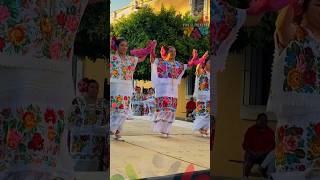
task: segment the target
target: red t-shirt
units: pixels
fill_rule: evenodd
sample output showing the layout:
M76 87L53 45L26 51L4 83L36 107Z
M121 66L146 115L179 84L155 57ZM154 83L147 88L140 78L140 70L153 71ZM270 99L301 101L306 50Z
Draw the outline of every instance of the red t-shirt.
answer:
M189 112L189 110L193 110L196 109L196 102L194 101L189 101L186 106L186 108Z
M262 132L257 131L257 126L255 125L248 129L245 135L244 144L243 142L243 147L245 150L245 147L254 152L268 151L273 149L275 144L275 136L274 131L270 128L268 127Z

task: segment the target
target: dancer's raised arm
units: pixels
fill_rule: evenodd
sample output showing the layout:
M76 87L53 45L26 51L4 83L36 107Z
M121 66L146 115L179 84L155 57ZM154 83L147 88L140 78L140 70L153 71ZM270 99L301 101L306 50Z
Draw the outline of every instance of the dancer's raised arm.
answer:
M295 31L294 33L294 28L294 9L292 5L290 5L286 7L279 12L276 23L276 34L279 45L281 45L281 47L287 47L288 43L293 39Z
M147 56L147 55L152 53L150 52L155 50L154 49L156 46L157 42L154 40L149 40L145 48L141 48L132 50L130 52L131 55L135 56L139 59L138 63L143 62Z
M209 54L209 53L210 52L206 51L201 58L198 58L198 54L197 50L194 49L192 55L193 55L191 60L188 63L188 68L192 68L192 66L198 66L200 63L201 65L205 64L205 60L208 58Z

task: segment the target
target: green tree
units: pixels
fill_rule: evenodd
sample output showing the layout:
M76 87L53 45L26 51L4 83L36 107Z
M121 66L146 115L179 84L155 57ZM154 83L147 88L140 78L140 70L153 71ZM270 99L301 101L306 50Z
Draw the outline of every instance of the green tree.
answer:
M201 55L202 54L209 49L209 39L207 35L198 40L184 35L184 26L187 24L194 23L194 21L188 13L185 15L177 14L174 9L164 9L163 7L159 13L155 13L151 8L147 7L139 10L125 18L121 19L111 27L111 34L120 37L127 39L129 44L129 50L137 48L145 47L148 40L153 39L157 40L158 44L156 51L158 58L160 55L160 49L162 45L167 46L174 46L177 50L177 55L176 59L181 62L186 63L191 58L192 50L197 49ZM142 63L138 64L134 77L136 79L150 80L151 66L148 58ZM190 70L187 74L194 74Z
M90 59L94 61L98 58L108 57L108 51L110 27L109 19L110 15L109 8L110 0L102 1L97 3L89 4L86 9L82 18L77 35L75 41L75 55L82 58L87 56Z

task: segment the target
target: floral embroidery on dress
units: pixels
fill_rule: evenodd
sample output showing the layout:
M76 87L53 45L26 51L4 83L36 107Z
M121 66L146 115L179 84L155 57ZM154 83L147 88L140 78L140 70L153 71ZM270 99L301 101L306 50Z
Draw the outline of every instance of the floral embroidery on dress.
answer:
M305 145L305 141L303 138L304 131L303 128L294 126L285 125L280 127L277 130L277 136L276 140L277 142L277 146L275 151L276 157L276 166L278 170L278 171L282 172L283 171L304 171L306 168L304 160L306 156L306 153L304 149Z
M157 74L159 78L169 78L178 79L183 71L184 69L184 65L181 63L177 61L176 60L174 65L169 62L162 59L159 59L159 61L157 67Z
M71 152L74 157L76 157L76 159L83 159L90 158L90 153L87 152L90 152L90 135L87 134L83 135L76 135L72 134L71 137L72 137L71 142Z
M211 23L210 23L212 39L212 52L216 55L217 52L221 45L228 36L234 27L236 26L238 19L237 20L238 13L237 9L229 5L225 2L221 0L220 0L212 2L211 5L211 12L215 12L211 15Z
M128 111L129 109L129 104L130 106L131 97L129 96L125 96L119 95L117 96L112 96L110 97L111 105L111 112L123 113Z
M73 102L73 110L69 118L69 122L71 126L76 127L81 127L82 129L86 129L86 131L79 132L72 130L70 135L71 139L70 145L71 153L74 159L88 160L92 159L96 159L100 157L102 151L97 147L103 147L103 142L104 144L106 139L105 136L107 134L101 135L95 135L91 133L92 129L90 128L94 126L97 127L107 127L107 118L106 109L107 107L105 99L98 99L95 105L86 104L83 98L76 98Z
M90 134L89 133L73 134L72 132L71 137L72 137L71 142L71 153L74 159L88 160L99 159L102 155L104 144L106 143L106 139L105 136Z
M113 78L123 80L131 80L133 79L133 75L137 64L138 60L136 57L128 56L127 57L126 61L122 61L120 57L116 55L112 55L111 57L110 68L110 72L111 78Z
M312 40L306 31L302 28L298 26L297 31L296 40L291 43L286 52L286 57L284 63L284 73L285 79L283 85L283 90L287 92L306 93L315 93L320 94L320 56L316 54L313 47L319 47L316 49L320 49L320 47L315 40Z
M317 124L311 123L307 128L307 148L308 146L307 159L309 163L310 161L310 166L315 168L319 168L320 166L320 123L315 123Z
M167 96L163 97L159 97L155 98L156 104L156 112L175 112L177 107L177 98L172 97L168 97Z
M5 159L10 165L19 164L43 164L50 167L56 167L56 160L60 150L61 138L64 127L64 111L47 108L43 113L38 106L32 105L24 108L17 108L17 114L13 113L11 109L1 109L0 118L4 120L4 130L5 134L4 143L6 151Z
M196 116L207 116L211 114L209 114L210 110L210 104L209 100L208 102L204 102L198 101L196 103Z
M200 75L199 76L199 91L209 91L209 79L207 75L208 74L202 74Z
M85 7L83 4L82 0L56 0L54 4L50 4L50 0L32 0L16 1L6 0L0 4L0 54L3 53L10 55L17 54L21 55L30 54L37 58L46 58L58 60L62 59L65 60L71 60L73 49L73 44L77 29L80 23L80 18Z
M68 121L71 125L80 127L81 126L92 125L105 126L107 122L106 115L106 106L107 108L106 101L103 99L98 99L96 104L94 105L86 105L86 104L83 99L79 98L75 98L72 103L73 105L73 109L68 119Z

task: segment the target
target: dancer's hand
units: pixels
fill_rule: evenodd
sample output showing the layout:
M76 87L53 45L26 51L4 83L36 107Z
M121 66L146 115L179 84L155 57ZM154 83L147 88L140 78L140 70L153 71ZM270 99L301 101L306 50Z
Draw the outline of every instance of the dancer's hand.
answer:
M286 47L289 43L290 40L294 38L295 32L294 22L294 18L295 10L294 4L292 4L288 6L280 11L276 21L276 33L278 40L278 44L283 47L282 48Z
M156 57L156 55L155 50L157 45L157 41L155 40L153 40L150 47L150 58L155 59Z
M207 52L206 50L205 54L200 58L203 59L204 62L202 63L204 63L207 58L208 58L209 54L208 50Z
M196 49L193 49L192 56L192 60L194 60L198 57L198 53Z

